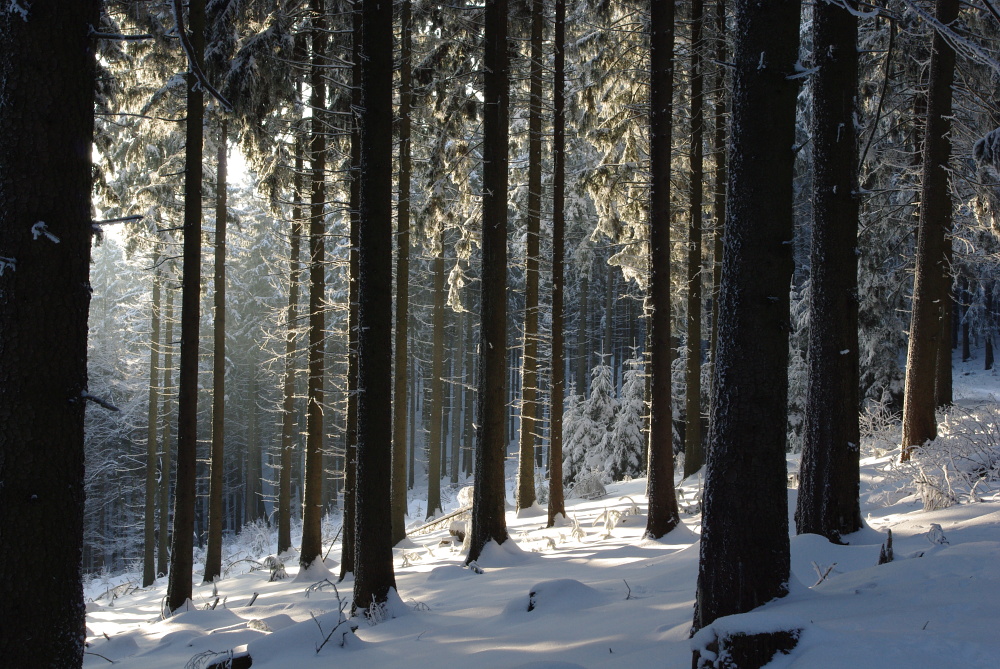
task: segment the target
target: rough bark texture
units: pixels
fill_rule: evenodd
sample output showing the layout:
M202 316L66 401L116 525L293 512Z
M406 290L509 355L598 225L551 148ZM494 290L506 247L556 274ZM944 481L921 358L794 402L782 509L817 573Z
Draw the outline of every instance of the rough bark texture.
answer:
M468 561L476 561L487 542L492 541L502 544L508 536L505 520L504 459L505 455L504 426L506 403L506 303L509 73L508 30L508 0L487 0L485 7L484 112L482 234L481 315L477 406L478 426L475 459L475 482Z
M208 538L205 562L204 582L209 583L221 575L222 543L225 433L225 344L226 272L227 172L227 157L228 123L224 119L221 123L217 160L216 222L214 284L213 381L212 429L210 476ZM254 444L249 444L248 449L254 449ZM246 483L249 489L251 483L248 479ZM256 401L252 394L250 402Z
M399 144L399 161L397 223L396 306L394 351L393 436L392 506L393 544L397 543L406 537L405 520L407 510L407 470L406 466L407 446L407 386L409 285L410 195L412 167L411 160L411 100L412 96L411 61L412 32L410 0L403 0L400 6L400 66L398 138Z
M701 52L702 47L703 0L693 0L691 7L691 82L690 86L691 114L690 158L691 172L689 191L689 230L687 268L687 356L685 392L685 440L684 477L690 476L701 468L704 458L702 442L701 403L702 278L702 240L703 152L704 122L703 117L703 78Z
M153 276L151 311L150 356L149 361L150 369L149 380L147 422L147 444L145 480L144 529L143 588L152 585L156 578L155 559L155 538L156 483L159 418L159 355L161 322L160 318L161 300L161 276L159 270L155 270ZM158 255L154 255L153 262L154 267L159 263Z
M726 0L717 0L715 20L716 46L715 60L716 64L714 112L715 120L713 147L715 160L713 211L714 220L712 233L713 245L712 290L712 321L710 362L712 369L710 379L714 380L714 370L717 352L719 312L719 293L724 245L724 225L726 217L726 184L728 179L727 162L727 149L726 104L728 87L726 85L726 64L728 56L726 22ZM709 397L714 399L714 393L710 388Z
M310 145L311 181L309 235L310 262L309 267L309 312L307 406L307 429L303 505L303 529L299 559L301 568L308 568L317 558L321 558L322 544L323 437L324 421L322 404L324 400L324 338L325 318L323 307L325 288L325 221L324 217L325 201L326 131L320 110L325 108L325 90L324 71L327 42L324 0L313 0L312 62L310 75L312 91L310 100L313 110Z
M651 5L650 144L650 279L648 295L650 309L650 433L648 453L648 491L649 503L646 536L657 539L674 529L680 521L674 488L672 432L670 307L670 184L674 18L674 4L669 2L655 2Z
M187 92L183 260L181 311L181 329L178 398L176 475L170 573L166 607L172 612L181 608L192 597L193 541L195 529L197 454L198 362L199 355L201 258L203 121L204 111L203 89L190 71L187 75ZM205 0L192 0L188 6L188 25L193 53L189 56L201 64L204 50Z
M363 4L360 153L361 158L359 259L358 420L354 608L365 608L386 602L390 588L395 588L392 557L391 504L392 436L392 91L393 59L392 0L366 0Z
M531 0L530 7L531 17L528 138L528 183L526 233L525 302L523 343L520 442L516 502L517 508L530 508L535 502L536 495L534 475L535 463L538 375L537 371L538 355L539 253L542 177L542 69L543 12L542 0Z
M720 292L718 360L715 369L713 413L704 498L703 523L694 627L698 630L721 616L744 612L787 593L789 558L785 452L789 310L789 287L793 266L792 252L793 154L797 81L789 79L798 60L799 0L778 0L764 5L751 0L734 2L737 33L735 40L726 246Z
M949 347L948 333L943 330L944 311L948 301L942 298L945 291L942 278L946 270L945 235L951 226L952 212L947 164L951 151L949 135L955 55L952 48L939 33L935 31L932 46L924 139L921 198L904 398L902 459L907 461L913 448L937 437L935 390L938 347ZM938 21L948 24L956 19L958 11L958 0L936 0L935 15Z
M859 366L857 274L857 235L859 214L857 172L858 156L855 100L858 86L857 16L837 6L822 2L813 8L814 65L820 69L812 78L813 106L811 133L813 145L813 225L811 255L811 289L807 392L799 491L795 518L797 533L818 533L838 543L841 536L861 529L859 501Z
M566 516L564 498L562 466L562 421L564 409L565 379L564 348L564 297L565 171L565 0L555 0L553 123L553 159L552 286L551 401L549 463L549 494L547 526L552 527L559 515Z
M0 79L3 83L0 105L0 238L0 482L0 559L4 576L0 584L0 656L7 667L81 667L84 648L84 608L81 578L83 537L85 400L91 228L90 202L95 58L90 26L98 24L98 1L21 3L24 14L6 8L0 12Z

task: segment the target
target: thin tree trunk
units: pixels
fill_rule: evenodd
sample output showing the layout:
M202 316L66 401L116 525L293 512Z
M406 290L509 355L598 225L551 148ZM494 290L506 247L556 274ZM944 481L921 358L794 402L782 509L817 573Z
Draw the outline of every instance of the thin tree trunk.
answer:
M689 215L690 219L687 264L687 355L685 405L685 453L683 476L691 476L701 468L704 460L702 444L701 410L702 264L702 210L704 170L703 161L703 139L704 131L703 108L703 78L701 52L702 47L703 0L692 0L691 13L691 82L690 86L691 114Z
M392 431L392 148L393 5L390 0L370 0L363 3L361 103L360 153L361 157L359 259L358 416L355 586L354 591L354 609L366 609L386 602L390 589L394 589L391 517Z
M299 251L302 234L302 218L301 197L303 164L301 139L296 138L295 172L293 178L293 199L289 267L289 298L286 320L285 374L283 388L283 400L278 502L278 529L277 554L281 555L291 548L291 474L293 457L295 420L294 401L296 366L296 334L300 277Z
M325 320L323 305L325 290L325 216L326 128L321 110L325 109L325 87L324 72L327 48L325 0L313 0L312 58L310 75L312 92L310 102L313 111L311 133L310 157L312 174L309 229L310 253L309 278L310 282L306 457L305 462L305 486L303 502L303 527L299 561L301 569L307 569L318 559L322 560L322 519L324 418L323 413L324 392Z
M396 295L394 388L392 498L392 510L393 544L397 544L406 537L405 524L407 509L406 455L407 451L407 366L408 350L407 346L409 295L410 195L411 179L411 102L412 94L411 71L411 55L412 33L410 0L403 0L400 6L400 96L398 130L399 142L399 173L398 177Z
M650 36L650 170L651 174L649 211L650 241L650 275L648 292L650 303L650 433L648 453L648 515L645 536L658 540L680 523L674 487L672 432L670 299L670 185L674 20L674 3L657 1L651 5Z
M358 313L360 206L361 172L360 120L356 114L351 114L350 178L349 195L351 250L349 256L348 370L347 422L345 434L345 451L343 533L340 579L355 571L356 547L355 543L356 515L357 430L358 352ZM355 0L352 11L352 109L361 110L361 95L362 57L361 53L362 25L362 8L360 0Z
M445 269L443 244L444 238L443 232L438 231L438 254L433 261L433 310L432 314L433 342L431 377L431 405L429 435L427 450L428 465L427 472L428 481L426 518L433 518L441 511L440 492L442 440L443 388L444 327L445 290Z
M81 667L85 633L82 567L84 536L84 420L87 392L87 328L90 299L89 269L92 232L90 201L92 181L91 152L95 82L93 25L98 25L100 3L91 0L66 4L40 2L9 4L0 11L0 80L4 81L0 114L0 323L0 560L3 572L0 601L0 657L5 667Z
M156 580L155 549L155 516L158 424L159 396L159 367L161 288L161 275L157 268L153 276L151 307L151 315L149 392L148 397L147 444L145 486L143 587L149 587ZM153 267L158 266L159 254L153 254Z
M539 246L540 231L542 176L542 90L543 0L530 0L531 20L529 82L527 227L525 281L525 301L521 391L520 441L516 501L517 508L530 508L535 502L535 485L534 478L537 416L538 360Z
M564 343L564 303L565 159L565 0L555 0L553 123L553 207L552 294L551 395L549 463L548 467L549 493L547 527L553 527L559 515L566 517L562 477L562 423L565 386Z
M172 612L182 608L192 595L193 562L193 540L195 529L197 458L198 365L199 352L202 203L202 165L204 104L202 87L193 73L187 72L187 89L184 224L180 368L178 400L177 460L170 574L167 597L167 609ZM188 18L193 53L188 55L200 65L204 54L205 0L190 0Z
M450 483L458 484L460 474L461 438L462 393L464 354L464 312L460 311L456 313L456 322L453 331L456 344L451 361L451 374L450 391L453 399L451 403L451 428L450 432L451 448Z
M971 298L968 279L964 276L959 278L959 292L961 296L957 311L961 315L960 319L961 329L962 362L967 362L971 357L970 327L968 313L970 308Z
M994 357L993 340L995 328L994 301L993 295L994 285L992 280L988 280L984 282L985 304L985 313L983 333L985 342L984 361L984 370L988 371L992 369L994 364Z
M811 258L811 296L808 345L808 379L799 490L795 520L798 533L818 533L835 542L862 527L859 503L859 363L857 277L858 187L858 152L856 123L858 78L857 17L843 7L821 3L813 8L814 63L820 70L812 76L813 106L811 134L813 142L813 224Z
M205 561L204 582L210 583L221 575L222 532L222 509L225 432L225 343L226 275L227 171L228 121L221 121L217 161L216 227L214 290L213 402L212 413L211 470L210 476L208 544Z
M712 426L707 461L701 545L694 628L699 630L722 616L744 612L787 593L790 563L787 508L786 447L789 289L793 266L791 239L793 235L793 150L798 82L788 77L798 61L800 3L796 0L780 0L764 4L751 0L738 0L735 4L736 46L733 61L732 133L726 244L719 305L718 356L715 372Z
M579 293L579 307L577 337L576 393L582 396L587 396L587 381L590 369L589 360L588 323L589 273L589 266L579 268L582 273L578 289Z
M504 459L505 455L504 426L506 402L506 339L507 303L506 288L507 254L508 134L509 84L508 0L487 0L485 8L485 29L483 143L482 252L481 293L481 324L479 349L478 408L479 430L477 434L474 494L468 562L477 560L486 544L492 540L501 545L508 537L505 518Z
M172 412L171 406L173 387L173 292L169 287L167 278L165 278L163 289L165 293L165 305L162 318L165 322L164 357L163 408L163 418L164 430L161 442L159 496L159 530L157 564L157 575L162 576L169 572L169 549L171 468L172 462L171 439Z
M945 303L943 281L946 260L945 237L951 226L952 206L949 190L947 164L951 151L949 136L955 54L952 48L940 33L935 30L932 46L927 102L927 117L924 139L920 218L919 222L904 397L902 459L908 460L912 450L937 437L935 385L939 346L949 348L943 328ZM935 0L935 18L946 26L958 17L958 0Z

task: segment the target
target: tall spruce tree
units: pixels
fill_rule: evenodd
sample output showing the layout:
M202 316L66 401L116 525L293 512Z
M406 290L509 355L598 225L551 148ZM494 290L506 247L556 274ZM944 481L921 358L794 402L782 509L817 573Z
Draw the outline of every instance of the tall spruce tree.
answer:
M6 576L0 599L0 658L10 667L54 666L70 668L82 666L85 630L82 573L84 482L84 417L87 395L87 332L91 233L91 149L94 125L95 68L93 26L98 25L99 1L87 0L68 4L47 2L14 3L0 12L0 77L4 82L0 109L0 211L0 459L0 560ZM38 573L39 558L45 558L44 578L27 578Z
M718 353L714 374L710 447L708 455L694 629L700 629L722 616L744 612L787 593L789 573L789 549L785 458L789 306L789 287L792 271L794 129L798 80L793 78L798 60L800 2L796 0L779 0L764 4L749 0L734 1L735 36L726 246L720 291Z
M859 365L857 275L857 236L859 213L857 173L858 153L856 116L857 112L858 64L856 9L821 2L813 8L813 65L819 69L811 78L812 100L811 134L813 149L813 205L807 395L799 490L795 520L798 533L819 533L834 541L861 528L859 501Z

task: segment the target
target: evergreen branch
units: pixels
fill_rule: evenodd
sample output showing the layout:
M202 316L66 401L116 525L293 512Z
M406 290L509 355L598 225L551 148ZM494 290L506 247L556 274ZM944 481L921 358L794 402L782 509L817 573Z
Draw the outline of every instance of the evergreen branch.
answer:
M189 62L191 72L197 80L199 84L215 98L226 113L232 113L233 109L231 104L212 86L199 63L187 32L183 19L182 0L173 0L172 4L178 33L183 48Z

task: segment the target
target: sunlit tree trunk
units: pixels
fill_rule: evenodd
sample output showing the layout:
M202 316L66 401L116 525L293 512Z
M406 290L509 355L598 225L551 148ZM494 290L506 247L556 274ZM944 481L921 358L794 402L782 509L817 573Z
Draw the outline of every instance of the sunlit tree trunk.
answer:
M144 535L143 587L149 587L156 580L155 547L156 473L157 469L159 406L159 364L159 354L161 330L160 310L161 306L161 276L158 268L154 270L151 300L150 364L147 418L147 443L145 483ZM159 264L159 254L153 254L153 267Z

